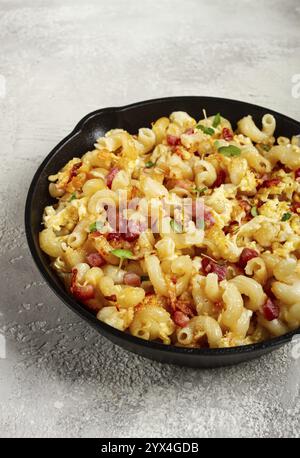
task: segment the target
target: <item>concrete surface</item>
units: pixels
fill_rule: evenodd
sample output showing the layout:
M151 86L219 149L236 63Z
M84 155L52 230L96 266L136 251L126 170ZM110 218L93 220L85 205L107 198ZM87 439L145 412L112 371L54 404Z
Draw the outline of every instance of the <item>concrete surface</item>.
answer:
M0 237L1 241L0 388L0 436L85 436L104 437L159 436L163 437L276 436L294 437L299 435L300 418L299 397L299 341L259 360L236 367L213 370L190 370L151 362L128 353L102 338L63 306L42 280L30 257L24 236L23 217L25 196L33 174L44 157L57 142L68 133L84 114L101 107L123 104L149 98L173 95L210 95L230 97L265 105L299 119L300 39L299 33L300 5L298 0L252 1L140 0L84 1L0 0L0 134L1 176Z

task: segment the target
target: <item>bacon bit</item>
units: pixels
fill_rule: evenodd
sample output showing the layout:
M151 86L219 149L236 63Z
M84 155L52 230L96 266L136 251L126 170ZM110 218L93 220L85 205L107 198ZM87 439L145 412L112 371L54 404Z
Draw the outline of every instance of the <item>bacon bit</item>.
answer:
M168 188L166 189L171 189L175 187L178 180L171 179L167 179L165 183L165 186Z
M299 168L295 170L295 179L296 179L300 178L300 168Z
M124 276L124 277L123 281L125 285L127 285L135 287L139 287L141 284L141 277L135 273L133 272L127 272Z
M233 132L228 128L224 127L222 130L222 134L221 135L223 139L227 141L231 141L233 138Z
M267 280L264 286L264 291L271 300L276 300L276 298L271 288L272 288L272 284L273 282L272 278Z
M125 233L112 232L107 234L107 241L112 242L110 241L118 242L122 240L124 240L128 242L131 242L136 241L140 234L138 233L129 232Z
M208 209L204 208L204 216L205 228L207 228L207 229L211 227L215 224L215 220L212 214Z
M244 270L248 262L249 261L254 258L259 256L259 254L256 250L248 248L244 248L241 253L240 257L239 258L238 265Z
M172 135L167 135L167 141L168 145L172 146L176 146L181 144L181 141L179 137Z
M93 267L101 267L106 264L106 262L104 258L97 252L93 252L95 253L90 253L87 257L87 261L90 266Z
M122 234L125 241L132 242L138 239L141 233L145 231L147 228L147 223L133 221L129 219L128 225L128 229L126 233Z
M89 301L82 301L84 304L90 311L95 312L97 313L102 307L102 305L97 303L95 299L94 301L93 299Z
M176 284L177 282L177 277L175 276L171 276L171 280L173 284Z
M192 304L191 304L190 300L183 299L179 299L177 298L174 290L170 289L169 293L168 304L167 306L170 313L172 314L176 312L178 310L190 317L191 317L195 316L196 312L193 308Z
M128 232L124 234L122 234L122 235L125 241L129 242L133 242L138 239L140 234L138 233L134 233Z
M257 176L258 182L257 186L256 187L257 191L258 190L263 187L264 182L268 180L269 180L269 175L266 173L265 173L260 176L259 175Z
M106 177L106 183L109 189L111 189L112 183L115 177L120 170L118 167L113 167L109 172L107 176Z
M246 213L250 212L251 210L251 206L246 200L242 199L240 201L239 199L239 204Z
M230 222L230 224L224 227L223 230L225 234L233 234L239 227L239 225L237 221L234 221Z
M213 188L221 186L224 182L225 184L226 177L226 173L222 168L218 173L215 181L212 186Z
M222 301L218 301L213 304L213 309L215 313L217 313L221 312L224 306L223 302Z
M105 299L109 301L116 302L117 300L117 298L115 294L109 296L105 296Z
M192 135L194 132L194 128L188 128L184 133L188 135Z
M278 318L280 313L280 309L278 305L272 302L270 298L268 298L263 306L262 311L263 309L263 314L266 320L271 321Z
M264 187L268 188L273 186L277 186L281 181L281 179L279 178L271 178L273 179L268 179L262 182L261 186L259 187Z
M180 311L175 311L172 317L173 320L176 325L183 328L184 327L188 324L190 320L188 316L182 312Z
M92 285L87 285L81 286L76 283L78 270L73 268L72 272L72 276L70 290L74 297L79 300L84 302L85 301L89 300L95 297L95 293L94 288Z
M78 170L82 165L82 162L81 162L74 164L71 169L70 171L69 178L67 182L67 184L75 177L77 176Z
M189 302L182 300L178 299L180 300L176 300L175 307L176 311L177 309L179 310L188 316L191 317L195 316L195 310L190 306L190 302Z
M123 234L115 232L112 232L107 234L107 241L119 241L123 238L122 237Z
M93 286L91 285L84 285L86 286L82 286L78 289L74 289L76 290L72 293L76 299L80 300L82 302L87 306L86 301L88 301L95 298L95 291Z
M227 267L224 265L220 265L216 262L211 260L211 259L204 257L201 262L201 266L203 271L205 275L208 275L208 273L216 273L218 277L218 281L223 281L226 277L227 271Z
M291 208L294 213L299 214L300 212L298 211L300 208L300 202L295 202L293 203Z

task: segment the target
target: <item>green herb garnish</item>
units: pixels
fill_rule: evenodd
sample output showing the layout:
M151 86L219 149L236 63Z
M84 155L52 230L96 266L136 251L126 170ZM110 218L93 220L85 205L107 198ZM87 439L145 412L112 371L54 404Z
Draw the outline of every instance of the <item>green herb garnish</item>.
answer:
M73 193L72 194L69 199L69 202L74 201L72 200L76 199L76 193L75 192Z
M257 207L255 206L253 207L252 207L250 212L253 217L258 216L258 214Z
M91 224L89 228L90 233L91 232L93 232L97 231L96 224L96 222L95 222Z
M110 253L119 258L122 260L125 259L133 259L134 257L133 253L129 250L121 249L114 249L113 251L112 249Z
M192 192L197 194L199 196L204 194L204 192L209 188L205 187L201 188L195 187L192 191Z
M217 113L214 118L213 123L214 124L212 124L214 128L218 127L218 125L219 125L221 121L221 117L220 113Z
M269 151L271 147L268 145L266 145L262 144L261 146L264 151Z
M292 215L290 212L285 212L287 213L284 213L281 219L281 221L286 221L290 219Z
M101 231L103 228L103 223L100 221L96 221L90 225L89 230L92 234L92 232Z
M223 156L231 157L238 156L241 154L241 150L237 147L233 145L228 145L230 146L222 146L218 148L219 153L225 155Z
M182 231L182 227L178 222L173 219L171 219L170 222L171 230L172 228L173 232L177 233L181 233Z
M151 161L146 162L145 165L146 168L150 168L156 165L155 164L155 163L150 160Z
M202 131L206 134L209 135L213 135L215 132L213 128L204 126L200 124L199 123L196 127L196 128L201 130Z

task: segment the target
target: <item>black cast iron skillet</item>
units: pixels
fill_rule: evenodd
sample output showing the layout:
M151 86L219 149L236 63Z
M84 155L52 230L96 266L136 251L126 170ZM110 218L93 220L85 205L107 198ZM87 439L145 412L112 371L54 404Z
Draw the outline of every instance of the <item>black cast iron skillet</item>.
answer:
M193 349L168 346L155 342L148 342L117 330L97 320L95 316L66 292L63 285L49 265L49 259L41 250L38 243L38 234L41 229L42 214L44 207L52 202L48 192L48 176L55 173L69 160L74 157L79 157L92 148L97 138L103 135L112 128L122 128L132 133L136 133L139 127L150 127L151 122L174 111L185 111L197 119L202 118L202 108L206 109L208 116L219 112L233 123L234 128L236 122L245 115L251 114L259 126L264 113L270 113L274 115L277 123L276 136L283 135L289 137L300 133L300 123L283 115L262 107L247 103L228 99L209 97L186 96L165 98L145 101L122 107L100 109L84 117L77 125L74 130L53 149L41 164L34 176L27 197L25 213L26 234L30 250L38 268L49 285L61 300L70 308L106 337L116 344L128 350L143 356L163 362L195 367L213 367L234 364L258 357L263 354L274 350L291 340L294 335L300 332L300 328L283 336L271 339L260 343L232 348L212 349Z

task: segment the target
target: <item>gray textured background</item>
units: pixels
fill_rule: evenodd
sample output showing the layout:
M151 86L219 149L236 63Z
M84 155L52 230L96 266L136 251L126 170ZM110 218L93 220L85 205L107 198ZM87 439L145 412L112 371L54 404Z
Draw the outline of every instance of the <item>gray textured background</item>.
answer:
M297 436L299 432L299 378L300 360L292 359L292 344L259 360L235 367L213 370L194 370L162 365L129 354L102 338L63 306L45 284L34 266L27 249L23 225L24 200L32 175L49 150L69 132L83 115L100 107L123 104L149 98L173 95L210 95L230 97L265 105L298 119L300 99L292 96L292 76L300 73L300 4L298 0L252 1L140 0L84 1L0 0L0 191L1 289L0 330L7 340L7 358L0 360L0 436L115 436Z

